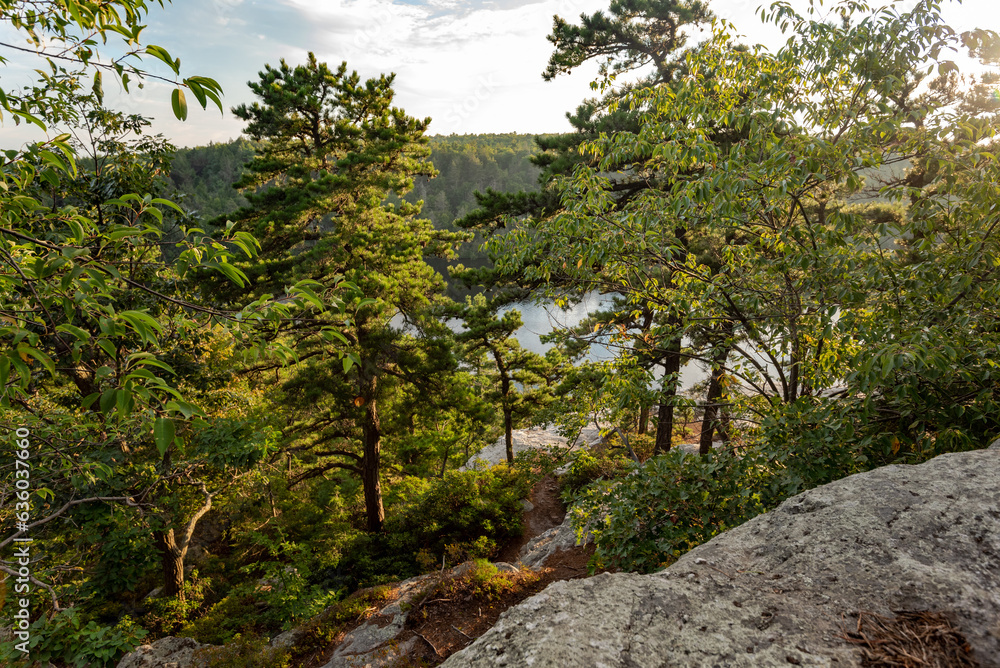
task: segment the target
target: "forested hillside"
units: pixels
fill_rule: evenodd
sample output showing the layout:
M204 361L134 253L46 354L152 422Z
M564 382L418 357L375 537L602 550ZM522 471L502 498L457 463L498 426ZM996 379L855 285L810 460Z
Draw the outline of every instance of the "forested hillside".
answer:
M247 204L246 200L233 186L242 174L245 166L254 154L254 144L243 138L223 143L215 143L199 147L178 149L173 158L169 178L179 196L174 198L196 218L209 219L224 214L230 213Z
M453 222L476 208L475 192L489 188L500 191L537 190L540 169L531 163L530 157L538 151L535 135L520 134L443 135L430 136L431 161L440 174L433 178L416 176L413 190L404 197L409 202L424 201L422 216L430 220L436 228L454 230ZM255 151L253 142L241 138L230 142L176 150L169 179L177 190L179 202L198 218L207 219L232 212L248 202L233 186ZM478 240L461 246L459 253L464 258L482 257Z

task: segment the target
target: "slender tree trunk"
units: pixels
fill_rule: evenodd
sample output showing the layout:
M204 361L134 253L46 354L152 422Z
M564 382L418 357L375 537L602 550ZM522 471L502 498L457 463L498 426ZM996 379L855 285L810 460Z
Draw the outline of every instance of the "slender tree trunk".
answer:
M730 352L728 346L723 346L713 356L713 363L701 430L699 449L700 454L705 455L710 452L713 440L713 435L720 423L719 418L721 411L719 401L722 396L722 390L724 375L724 366Z
M653 310L647 307L643 311L643 317L640 326L641 336L635 338L632 349L634 354L639 358L649 353L645 349L648 344L646 343L654 318ZM640 409L637 431L637 435L643 435L647 433L651 406L647 404L643 404Z
M655 439L654 454L660 454L668 452L672 446L672 435L674 420L674 410L673 401L676 396L681 357L681 337L676 337L668 342L666 354L663 361L664 371L663 389L658 407L657 430Z
M636 434L643 435L647 433L649 419L650 407L644 404L640 409L638 425Z
M491 348L501 380L501 398L504 416L505 441L507 461L509 465L514 465L514 456L512 436L513 408L509 404L509 400L511 392L511 379L506 365L499 351L495 348Z
M155 537L156 545L161 554L161 560L164 578L163 595L167 597L176 597L181 603L185 600L183 587L184 577L184 570L183 566L185 549L183 550L177 545L173 528L166 531L156 532Z
M728 410L723 406L720 410L720 417L716 429L723 444L728 445L730 441L730 434L731 418Z
M442 479L444 478L446 472L448 460L450 453L451 447L446 447L446 448L442 458L442 463L439 476L438 477Z
M513 465L514 463L514 455L512 437L512 408L504 407L504 418L505 436L506 454L508 464Z
M374 533L381 532L385 516L379 477L380 467L380 447L381 431L376 399L377 379L373 375L367 381L363 396L367 402L363 426L364 444L364 453L361 465L368 531Z
M724 372L718 368L713 368L704 411L700 437L699 450L700 455L707 455L711 450L714 432L718 424L719 408L718 401L722 395L722 379Z
M205 498L203 503L187 522L178 538L173 528L154 533L154 541L160 553L164 576L164 595L168 597L175 596L181 602L185 601L184 590L184 559L190 545L194 531L198 522L212 507L212 499L216 493L209 493L204 482L196 482Z

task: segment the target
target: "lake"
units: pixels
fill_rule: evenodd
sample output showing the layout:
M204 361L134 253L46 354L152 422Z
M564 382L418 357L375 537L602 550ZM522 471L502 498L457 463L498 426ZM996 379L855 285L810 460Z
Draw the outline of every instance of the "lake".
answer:
M543 355L552 345L541 343L540 337L558 328L573 327L611 303L612 297L595 292L587 293L579 303L562 310L552 300L541 303L527 302L518 303L501 309L501 313L516 310L520 311L523 325L515 334L520 345L526 349ZM681 369L681 389L687 389L706 378L709 373L696 362L690 362ZM616 353L605 345L594 345L586 359L590 361L602 361L612 359ZM449 283L449 296L457 300L462 300L473 292ZM428 263L447 278L447 261L429 257ZM487 264L486 260L460 259L455 263L460 262L466 266L481 267ZM456 331L461 322L456 320L448 324ZM662 376L661 367L655 375Z

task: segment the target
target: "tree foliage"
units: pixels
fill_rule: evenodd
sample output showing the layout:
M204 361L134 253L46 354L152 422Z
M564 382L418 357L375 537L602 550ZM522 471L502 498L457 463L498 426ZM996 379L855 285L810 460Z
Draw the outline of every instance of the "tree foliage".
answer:
M415 175L434 175L424 134L429 121L410 117L393 105L393 74L363 81L343 63L335 72L310 54L305 65L267 67L250 86L259 101L233 109L235 114L248 122L246 133L261 144L239 184L250 205L234 213L227 224L262 238L261 260L245 265L254 292L302 279L328 289L345 279L358 288L343 305L350 318L335 314L325 317L322 293L313 296L318 313L288 329L303 365L284 386L284 400L296 409L288 434L321 461L302 476L309 477L337 467L358 473L364 484L369 531L380 531L384 517L380 478L382 432L380 402L396 383L433 382L436 372L449 366L449 352L431 335L444 329L429 317L430 306L443 297L443 280L424 260L425 254L447 256L460 236L434 230L427 220L417 218L421 206L401 199L412 187ZM344 346L349 356L344 364L328 355L331 346ZM412 325L417 335L404 333L392 320L399 315ZM336 327L336 337L324 336L331 325Z
M108 2L6 2L1 14L44 65L32 87L0 95L1 111L16 122L26 121L63 134L4 153L0 163L0 326L0 417L7 439L27 431L27 462L17 463L14 449L4 451L0 466L13 476L17 466L30 472L31 492L26 499L4 486L0 502L6 532L18 526L14 517L27 518L17 533L7 533L0 546L7 546L23 531L47 535L60 558L84 564L69 570L59 558L37 564L29 585L49 590L53 606L85 599L100 555L59 528L65 519L95 529L91 539L131 533L141 542L155 533L171 537L175 528L188 538L205 502L233 482L239 462L214 462L195 446L207 412L181 363L206 353L197 343L225 335L251 355L272 348L267 335L296 307L294 294L286 304L271 304L268 297L221 311L205 304L193 293L190 278L197 271L217 272L239 283L246 278L232 265L233 251L252 257L258 248L255 239L241 232L213 237L186 222L177 206L159 195L172 146L145 133L148 121L103 107L102 75L113 75L126 90L154 77L141 68L143 57L161 60L179 77L179 62L160 46L141 44L148 3L119 0ZM220 87L212 79L195 76L176 81L173 99L177 117L186 116L185 88L202 104L219 103ZM166 584L171 595L179 592L186 540L182 539L173 558L177 580ZM108 60L99 49L120 36L124 54ZM0 568L10 574L14 562L4 561ZM168 244L173 252L168 264L164 248ZM178 232L169 243L166 232Z
M727 372L740 382L732 397L746 443L769 474L758 482L764 508L800 490L870 467L901 460L915 462L945 451L980 446L999 431L995 361L997 297L997 104L980 84L956 87L957 67L948 54L998 39L989 30L957 34L941 21L938 2L926 1L907 11L895 5L878 10L852 2L834 6L837 24L820 19L818 4L801 15L782 2L764 10L764 17L792 34L777 54L737 48L724 28L688 60L689 74L676 85L637 90L621 102L643 112L639 130L604 136L584 147L595 162L558 181L564 210L543 229L517 230L492 242L495 252L520 267L530 257L529 275L540 281L571 270L582 280L611 279L636 307L676 308L693 321L717 323L729 330ZM620 181L638 175L650 186L625 203L614 195ZM581 258L574 268L560 261L568 256ZM865 207L857 202L872 197L882 201ZM549 260L537 263L541 243Z

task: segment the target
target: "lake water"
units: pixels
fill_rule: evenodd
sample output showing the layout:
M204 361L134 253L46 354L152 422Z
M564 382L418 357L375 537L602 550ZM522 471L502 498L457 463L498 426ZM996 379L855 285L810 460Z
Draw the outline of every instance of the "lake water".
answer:
M516 309L520 312L524 325L514 334L522 347L542 355L552 346L541 342L540 337L557 329L573 327L611 303L612 297L591 291L578 303L563 310L550 301L541 303L527 302L512 305L502 309L501 313ZM708 377L708 372L695 362L690 362L681 369L681 388L686 389ZM593 345L587 359L591 361L602 361L614 358L616 352L604 345ZM449 294L455 300L463 300L471 291L453 286L449 286ZM427 262L447 278L446 262L440 260L432 261ZM467 266L484 266L485 260L460 260ZM453 321L452 325L453 329L460 326L460 321ZM662 366L656 372L656 377L662 376Z

